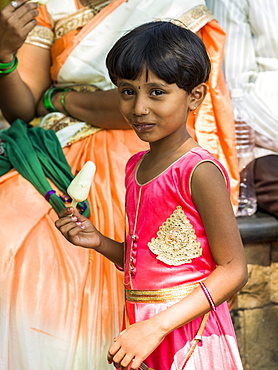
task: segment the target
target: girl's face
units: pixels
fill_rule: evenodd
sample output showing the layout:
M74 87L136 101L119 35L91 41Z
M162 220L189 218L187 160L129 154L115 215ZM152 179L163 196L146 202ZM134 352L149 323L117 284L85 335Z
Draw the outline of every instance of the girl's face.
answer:
M191 98L185 90L181 89L175 84L169 84L159 78L149 70L147 81L146 78L146 72L144 72L135 80L118 79L117 84L120 98L120 110L123 116L135 131L138 136L141 140L153 143L165 138L167 138L180 141L184 135L188 136L186 128L186 122L189 111Z

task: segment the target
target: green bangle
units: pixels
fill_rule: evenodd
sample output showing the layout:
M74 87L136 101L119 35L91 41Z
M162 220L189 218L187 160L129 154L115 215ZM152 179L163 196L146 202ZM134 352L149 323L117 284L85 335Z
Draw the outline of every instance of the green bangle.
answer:
M62 107L65 112L67 116L71 116L67 109L66 110L65 103L65 94L70 91L73 91L73 89L68 89L66 90L62 93L60 102L61 102Z
M51 99L53 92L58 92L65 91L65 89L64 88L54 87L56 88L51 88L47 90L44 94L43 100L43 104L46 110L51 113L52 112L58 112L58 111L54 106L52 103Z
M13 67L16 62L16 56L17 55L13 54L13 58L11 62L7 63L0 63L0 69L8 69L12 67Z
M16 56L15 55L14 63L9 69L1 70L0 71L0 75L7 75L9 74L16 69L18 64L18 60Z

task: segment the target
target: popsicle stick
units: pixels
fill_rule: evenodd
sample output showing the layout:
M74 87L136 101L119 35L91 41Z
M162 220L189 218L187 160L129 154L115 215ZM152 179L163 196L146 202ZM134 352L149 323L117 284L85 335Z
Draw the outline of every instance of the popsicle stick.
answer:
M73 199L72 200L72 201L70 205L70 207L76 208L76 207L78 203L79 202Z

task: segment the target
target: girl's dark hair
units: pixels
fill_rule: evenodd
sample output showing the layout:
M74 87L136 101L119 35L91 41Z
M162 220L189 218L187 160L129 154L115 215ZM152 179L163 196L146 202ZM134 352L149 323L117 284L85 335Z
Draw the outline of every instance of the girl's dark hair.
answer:
M106 58L106 65L112 82L117 85L117 78L132 80L136 79L142 72L143 69L150 70L161 79L170 84L175 83L179 87L190 93L194 87L208 80L209 75L211 68L210 61L204 45L201 39L191 31L167 21L156 21L141 25L120 38L111 49Z

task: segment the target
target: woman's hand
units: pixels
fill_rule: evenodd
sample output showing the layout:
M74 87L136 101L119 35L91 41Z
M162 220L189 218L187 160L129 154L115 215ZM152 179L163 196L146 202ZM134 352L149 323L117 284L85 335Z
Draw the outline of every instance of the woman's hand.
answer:
M77 209L73 208L66 208L58 213L59 219L55 223L56 227L58 228L65 238L73 244L87 248L97 249L101 243L101 235L96 229L89 219L79 213Z
M109 363L113 363L116 368L125 369L138 369L141 364L155 349L162 341L165 336L160 328L155 316L150 319L136 323L137 324L132 325L122 332L118 337L114 339L114 343L109 350L107 358Z
M38 101L36 107L36 113L37 117L42 117L49 113L45 107L43 101L44 101L44 97L45 91L44 91ZM54 94L55 96L54 92L51 97L51 101L55 108L57 107L54 104ZM51 86L48 87L51 88ZM59 111L58 108L57 111Z
M0 12L0 62L7 63L11 61L13 57L13 54L17 52L24 42L29 32L34 28L37 23L35 18L38 14L38 9L37 11L38 4L34 2L27 2L27 0L17 0L18 7L14 8L10 3L3 8Z

